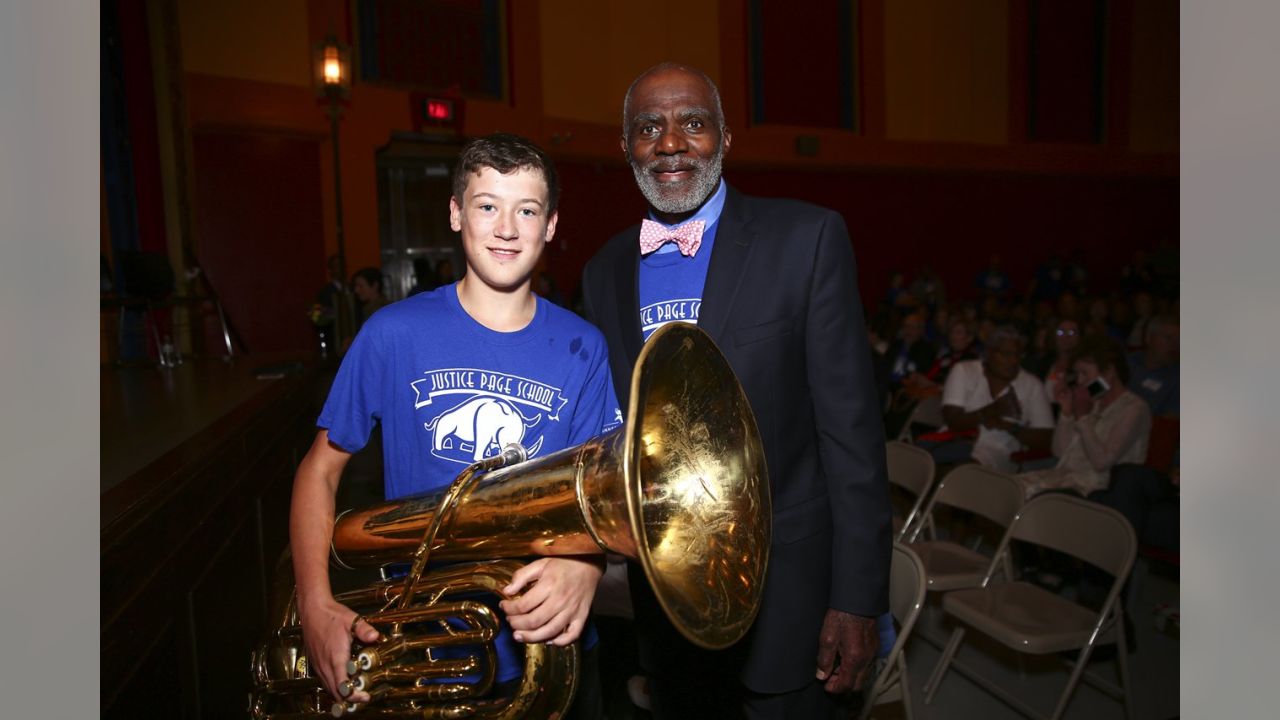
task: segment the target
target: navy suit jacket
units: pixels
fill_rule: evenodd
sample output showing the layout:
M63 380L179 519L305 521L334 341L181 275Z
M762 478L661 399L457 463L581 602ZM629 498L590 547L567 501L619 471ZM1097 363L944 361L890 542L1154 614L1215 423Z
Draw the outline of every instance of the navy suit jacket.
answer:
M748 197L729 187L712 250L698 323L717 343L740 381L752 406L764 445L772 493L773 537L761 608L751 632L725 659L741 663L741 680L751 690L764 693L787 692L813 680L819 632L828 607L870 617L887 611L891 532L883 428L856 279L852 245L840 214L797 201ZM638 306L638 224L613 237L586 266L583 279L586 314L603 332L608 342L612 374L619 400L628 404L631 371L642 344ZM640 631L642 665L651 671L692 650L666 623L641 573L632 570L632 593Z

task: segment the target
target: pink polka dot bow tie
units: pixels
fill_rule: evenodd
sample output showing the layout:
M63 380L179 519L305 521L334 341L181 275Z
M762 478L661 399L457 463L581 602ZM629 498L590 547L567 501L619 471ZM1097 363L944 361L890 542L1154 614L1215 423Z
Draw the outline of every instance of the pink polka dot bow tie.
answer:
M668 242L676 243L681 253L686 256L693 257L701 245L705 222L701 220L690 222L675 228L668 228L657 222L646 219L642 221L640 236L640 249L642 256L651 253Z

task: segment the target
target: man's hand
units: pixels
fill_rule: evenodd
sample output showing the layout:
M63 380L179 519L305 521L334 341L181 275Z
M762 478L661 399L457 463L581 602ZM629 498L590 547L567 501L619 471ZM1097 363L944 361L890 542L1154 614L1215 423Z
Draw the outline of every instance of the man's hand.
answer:
M582 558L552 557L539 559L520 569L513 576L512 583L502 590L509 599L503 600L500 606L513 630L514 639L524 643L547 642L559 646L565 646L577 640L585 626L597 585L603 573L603 557ZM523 597L513 597L525 590Z
M299 606L308 661L312 674L317 676L334 699L357 703L368 702L370 698L366 692L361 691L344 698L338 693L338 686L348 679L346 665L351 656L352 642L352 623L358 614L334 600L329 600L315 603L305 609ZM356 634L362 643L369 644L378 641L379 633L369 624L362 620L355 627Z
M875 618L864 617L828 608L819 639L816 678L826 681L823 689L832 694L843 694L849 691L862 689L878 651L879 641Z

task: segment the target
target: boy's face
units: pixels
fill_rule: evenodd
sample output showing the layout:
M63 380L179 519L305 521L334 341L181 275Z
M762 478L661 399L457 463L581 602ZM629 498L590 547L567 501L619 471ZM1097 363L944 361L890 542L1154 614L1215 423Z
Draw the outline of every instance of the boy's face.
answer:
M556 213L547 211L547 187L541 171L522 168L505 175L490 167L486 167L471 176L462 198L453 197L450 201L450 223L453 230L461 233L469 274L488 288L500 291L512 291L528 285L544 247L553 237L557 219Z

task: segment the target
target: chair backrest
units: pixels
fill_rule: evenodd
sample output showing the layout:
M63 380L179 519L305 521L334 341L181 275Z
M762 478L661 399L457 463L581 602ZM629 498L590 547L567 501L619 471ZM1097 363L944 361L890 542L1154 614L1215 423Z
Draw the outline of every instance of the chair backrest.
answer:
M900 625L899 637L907 635L925 599L927 576L925 567L916 553L904 544L894 542L891 566L890 589L890 611Z
M934 459L927 451L897 440L886 442L886 458L888 477L891 484L901 487L917 497L924 495L932 483L935 471Z
M1024 503L1024 492L1021 484L1011 476L976 464L966 464L955 468L941 480L928 505L922 513L923 517L931 517L935 506L939 504L968 511L988 519L1002 528L1008 527ZM917 534L923 523L917 523Z
M1127 519L1114 509L1065 493L1049 493L1038 496L1027 502L1012 523L1003 545L1007 546L1009 540L1020 540L1056 550L1085 561L1119 578L1127 576L1134 562L1137 546L1135 532Z
M894 535L894 540L899 541L908 536L921 518L927 495L933 484L935 475L935 467L933 458L928 452L918 447L899 441L888 441L886 445L886 462L890 484L904 489L914 497L913 503Z

